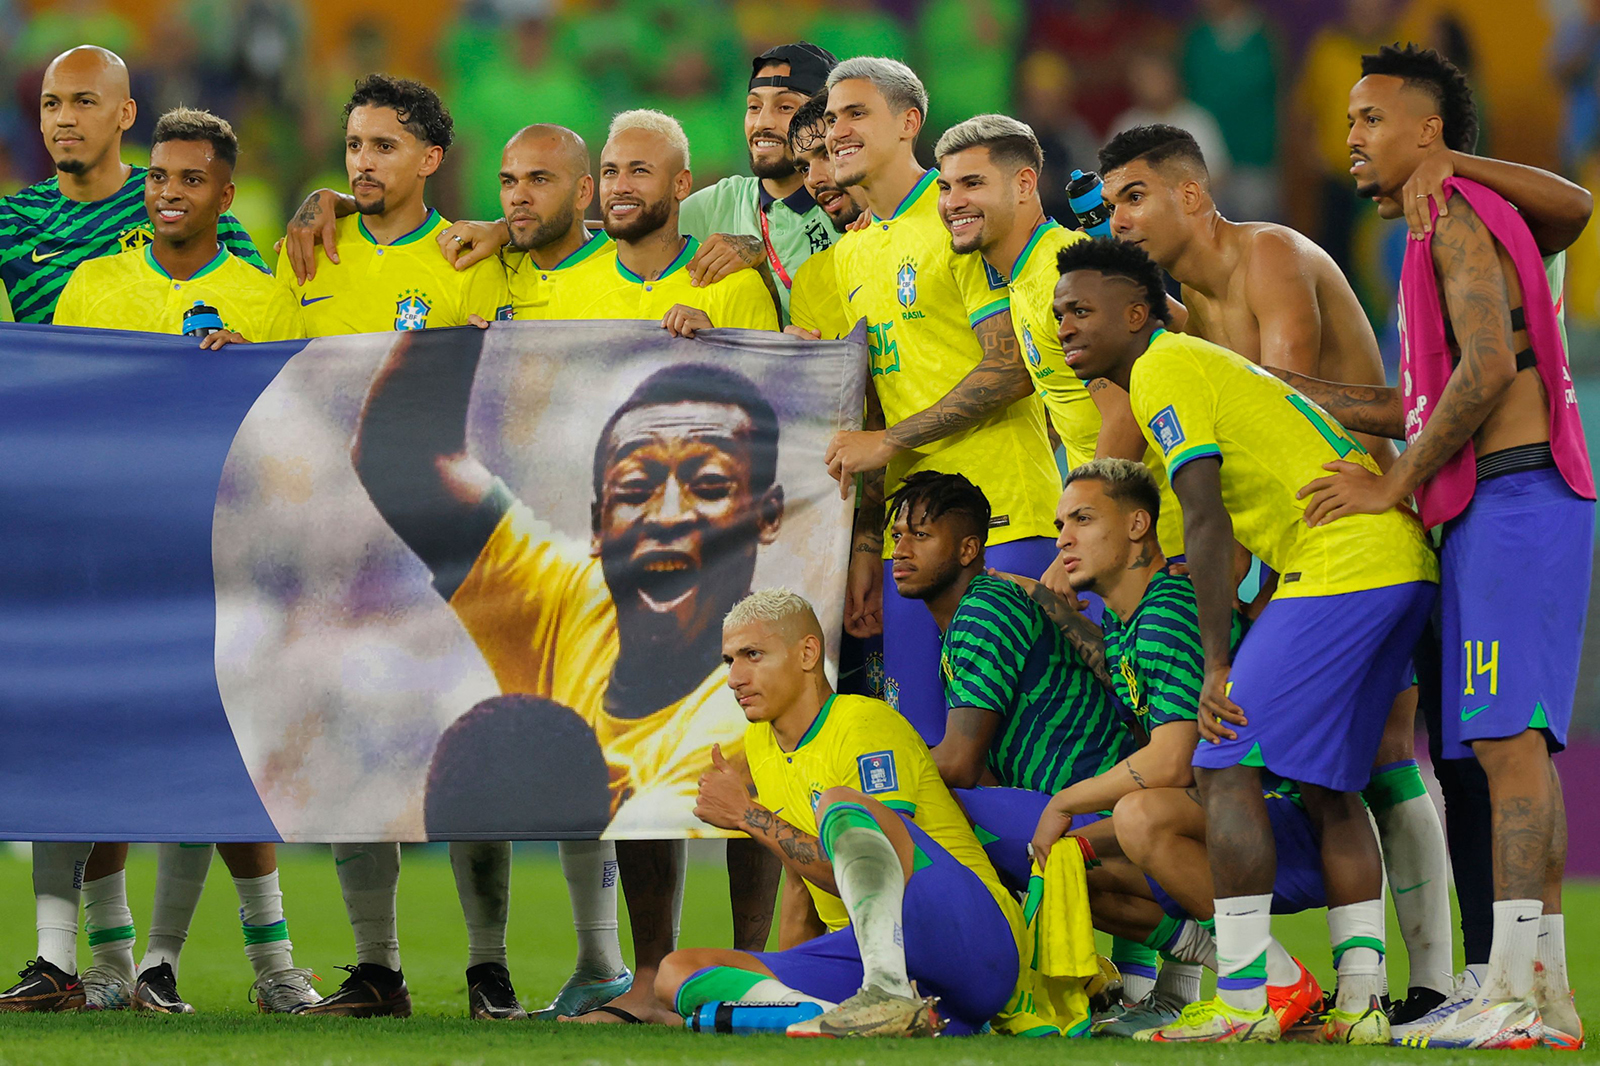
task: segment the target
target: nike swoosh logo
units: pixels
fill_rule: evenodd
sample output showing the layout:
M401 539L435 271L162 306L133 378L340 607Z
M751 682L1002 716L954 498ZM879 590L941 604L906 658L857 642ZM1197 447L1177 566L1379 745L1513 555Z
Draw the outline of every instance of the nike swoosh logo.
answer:
M852 291L848 294L847 301L852 300L861 287L863 287L862 285L858 285L855 289L851 290Z
M1393 890L1394 895L1398 895L1405 894L1420 888L1431 882L1431 878L1426 880L1407 888L1397 888Z
M1515 920L1519 923L1524 923L1530 921L1535 921L1539 920L1539 916L1517 916Z
M302 307L308 306L321 301L332 298L332 294L313 298L302 296L300 303Z
M334 863L336 867L341 866L360 857L366 853L359 854L350 856L343 859L335 858Z
M1466 722L1488 708L1487 704L1478 707L1470 711L1463 709L1461 713L1461 721Z
M65 249L41 255L36 248L31 254L31 261L36 264L55 257L64 253Z

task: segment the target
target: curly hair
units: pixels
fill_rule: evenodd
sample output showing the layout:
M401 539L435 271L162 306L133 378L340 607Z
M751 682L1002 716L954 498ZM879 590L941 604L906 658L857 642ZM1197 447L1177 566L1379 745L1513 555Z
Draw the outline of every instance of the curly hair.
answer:
M1153 167L1175 159L1195 166L1210 177L1202 151L1192 134L1174 126L1163 124L1152 124L1134 127L1117 134L1099 150L1098 160L1101 176L1105 175L1136 160L1142 159Z
M828 93L824 91L813 96L797 109L791 117L789 127L789 138L791 149L796 152L810 152L822 146L826 133L826 114Z
M976 536L982 541L986 541L991 515L991 506L984 492L962 474L931 471L910 474L886 501L886 514L894 518L904 510L909 523L915 515L920 523L931 523L947 515L956 516L966 535Z
M1436 50L1408 43L1403 48L1397 44L1381 46L1377 53L1362 55L1361 70L1363 77L1377 75L1398 77L1409 87L1425 92L1433 99L1443 123L1443 140L1453 150L1470 153L1475 151L1479 130L1479 121L1472 91L1462 70Z
M1057 258L1058 268L1062 275L1081 270L1093 271L1103 275L1123 278L1143 287L1152 317L1163 323L1170 323L1171 317L1161 269L1145 252L1136 246L1113 238L1094 238L1076 242L1060 251Z
M403 128L423 142L448 150L453 140L453 121L447 109L436 92L420 82L375 72L360 79L343 111L345 122L356 108L364 106L388 108L395 111Z

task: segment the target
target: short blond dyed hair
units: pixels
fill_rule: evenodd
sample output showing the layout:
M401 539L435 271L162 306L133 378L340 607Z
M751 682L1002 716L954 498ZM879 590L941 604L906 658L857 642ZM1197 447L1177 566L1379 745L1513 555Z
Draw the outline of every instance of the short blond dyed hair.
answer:
M620 133L637 129L656 133L664 138L671 148L679 152L682 162L681 169L689 169L691 157L689 141L680 123L673 117L659 110L642 108L623 111L614 116L608 129L607 140L612 140Z
M802 596L788 588L776 587L754 591L737 603L726 615L723 622L724 629L759 622L766 622L781 625L798 625L802 630L812 628L821 630L813 606Z

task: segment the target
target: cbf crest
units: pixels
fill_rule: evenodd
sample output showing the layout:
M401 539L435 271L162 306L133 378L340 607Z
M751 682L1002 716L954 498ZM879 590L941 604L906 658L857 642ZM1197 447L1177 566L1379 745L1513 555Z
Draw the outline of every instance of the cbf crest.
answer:
M917 275L915 263L909 259L902 262L896 275L896 293L898 301L904 308L909 308L915 303L917 296Z
M147 226L137 226L122 233L117 240L122 251L137 251L152 243L153 239L153 232Z
M888 750L870 753L858 757L858 768L862 792L868 794L893 792L898 790L898 782L893 753Z
M1041 356L1030 329L1028 325L1024 323L1022 331L1022 341L1026 358L1038 377L1050 376L1054 372L1053 368L1042 368L1041 363Z
M415 290L406 290L397 302L394 329L398 331L409 330L420 330L426 328L428 316L432 309L425 294Z

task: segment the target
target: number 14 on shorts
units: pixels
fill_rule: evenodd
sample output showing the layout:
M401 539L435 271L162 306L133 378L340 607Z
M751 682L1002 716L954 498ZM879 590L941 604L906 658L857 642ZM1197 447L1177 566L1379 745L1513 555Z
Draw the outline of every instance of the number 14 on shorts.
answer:
M1471 696L1480 694L1476 686L1483 675L1488 675L1487 695L1497 695L1499 644L1498 640L1489 642L1467 640L1463 642L1465 657L1465 686L1462 695Z

